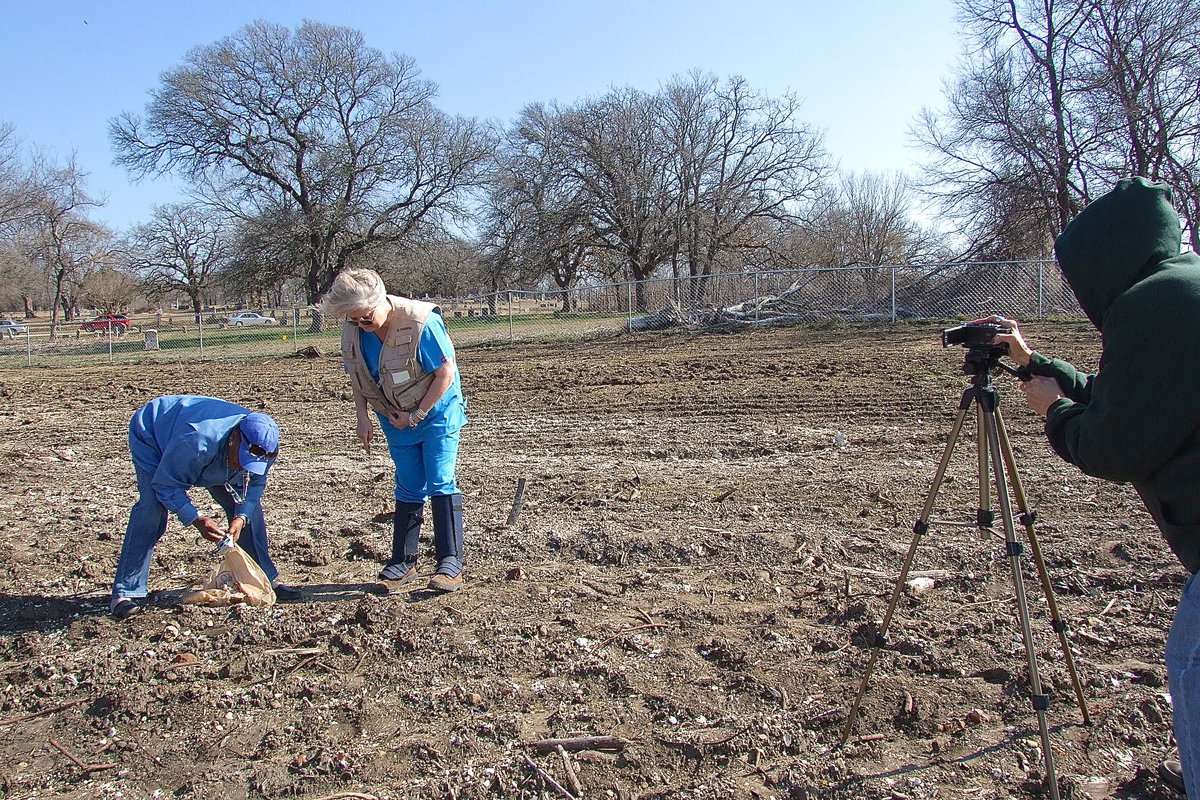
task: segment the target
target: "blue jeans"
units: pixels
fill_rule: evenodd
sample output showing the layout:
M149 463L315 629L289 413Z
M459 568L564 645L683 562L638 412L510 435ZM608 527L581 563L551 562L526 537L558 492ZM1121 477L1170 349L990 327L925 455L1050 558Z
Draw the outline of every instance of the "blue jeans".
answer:
M158 499L151 483L153 474L135 464L139 498L132 508L119 559L112 594L113 599L145 597L148 593L149 570L153 549L166 530L169 511ZM278 577L278 570L269 557L265 520L259 504L248 518L239 540L239 545L257 563L272 582ZM225 511L227 520L232 517L234 500L224 485L206 488Z
M1200 573L1192 575L1185 584L1167 640L1166 651L1166 662L1173 709L1174 728L1185 782L1191 798L1200 797Z

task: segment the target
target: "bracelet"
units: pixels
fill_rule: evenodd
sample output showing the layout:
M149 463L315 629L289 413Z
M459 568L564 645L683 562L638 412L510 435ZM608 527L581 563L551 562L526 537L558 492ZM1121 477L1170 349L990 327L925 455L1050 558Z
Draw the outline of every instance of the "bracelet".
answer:
M426 411L422 411L419 406L410 413L410 417L415 418L418 422L423 421L428 415Z

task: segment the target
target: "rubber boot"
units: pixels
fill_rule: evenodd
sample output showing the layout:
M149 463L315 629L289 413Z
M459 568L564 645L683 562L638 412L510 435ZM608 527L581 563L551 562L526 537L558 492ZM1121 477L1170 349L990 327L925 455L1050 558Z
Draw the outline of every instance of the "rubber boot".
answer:
M434 531L434 546L437 563L436 573L427 585L429 589L445 592L457 591L462 585L464 542L461 492L450 495L440 495L431 497Z
M397 501L393 521L393 538L391 556L387 564L378 576L385 591L389 593L418 580L417 565L420 533L423 521L424 504Z

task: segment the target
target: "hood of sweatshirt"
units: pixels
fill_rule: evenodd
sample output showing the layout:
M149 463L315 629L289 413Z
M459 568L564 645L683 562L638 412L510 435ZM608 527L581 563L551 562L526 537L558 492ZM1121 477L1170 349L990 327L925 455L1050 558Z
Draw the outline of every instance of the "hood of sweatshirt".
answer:
M1159 263L1180 253L1182 235L1181 220L1172 205L1170 186L1138 177L1123 179L1109 192L1091 203L1071 221L1054 243L1057 260L1081 307L1092 323L1102 331L1105 314L1115 300L1141 278L1154 271Z

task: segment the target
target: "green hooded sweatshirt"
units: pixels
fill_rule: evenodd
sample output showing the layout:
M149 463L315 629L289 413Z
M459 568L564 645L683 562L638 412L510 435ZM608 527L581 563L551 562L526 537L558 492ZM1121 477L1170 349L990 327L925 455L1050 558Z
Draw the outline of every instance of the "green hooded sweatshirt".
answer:
M1121 180L1112 191L1087 206L1056 239L1056 257L1084 312L1101 333L1103 349L1097 374L1084 376L1068 363L1034 353L1030 363L1031 372L1056 378L1065 397L1049 407L1044 431L1056 453L1091 476L1134 485L1176 556L1191 573L1200 570L1200 258L1193 252L1180 253L1181 223L1171 204L1170 187L1141 178Z

